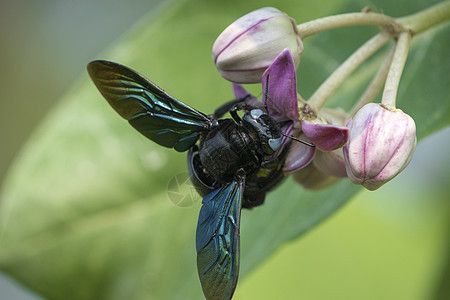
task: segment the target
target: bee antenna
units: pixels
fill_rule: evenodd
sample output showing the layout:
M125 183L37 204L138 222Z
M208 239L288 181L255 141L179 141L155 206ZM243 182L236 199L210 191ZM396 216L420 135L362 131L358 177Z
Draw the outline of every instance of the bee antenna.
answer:
M268 93L268 88L269 78L269 74L267 74L266 80L266 84L264 98L264 107L267 112L268 115L270 115L267 103Z
M306 142L294 137L295 136L284 134L286 133L281 132L283 136L287 137L291 139L301 143L310 147L317 147L314 144Z
M265 111L266 109L268 115L270 115L267 103L268 94L268 90L269 74L267 74L266 81L265 93L264 98L264 103ZM294 137L295 136L285 134L284 132L281 132L283 136L287 137L291 139L301 143L310 147L316 147L314 144L306 142Z

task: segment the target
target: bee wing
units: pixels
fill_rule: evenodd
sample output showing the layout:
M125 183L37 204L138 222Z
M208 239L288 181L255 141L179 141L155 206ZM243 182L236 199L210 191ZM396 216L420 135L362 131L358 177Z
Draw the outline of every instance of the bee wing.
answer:
M244 175L237 176L237 180L218 189L205 196L202 203L203 205L200 211L196 235L197 263L198 271L203 291L207 299L231 299L236 286L239 272L240 230L240 218L245 179Z
M107 61L92 61L87 66L88 73L101 93L111 106L137 130L148 138L162 146L174 149L181 152L185 151L195 144L199 137L200 132L209 128L211 122L206 115L194 109L171 96L142 75L122 65Z

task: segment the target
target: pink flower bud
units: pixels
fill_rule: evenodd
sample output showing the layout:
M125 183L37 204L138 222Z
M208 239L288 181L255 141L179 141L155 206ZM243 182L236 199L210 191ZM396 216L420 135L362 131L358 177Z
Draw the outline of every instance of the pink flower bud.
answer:
M354 117L349 126L350 130L349 140L344 148L344 153L347 175L353 183L360 184L370 190L375 190L393 178L398 174L407 166L411 159L416 143L416 129L414 121L410 116L404 113L399 109L391 111L379 104L370 103L364 106Z
M223 77L233 82L242 83L259 83L265 70L269 67L276 57L286 48L291 52L296 66L299 64L303 50L303 46L302 42L297 34L296 23L286 14L274 8L266 7L254 11L238 19L224 30L219 36L213 45L212 54L216 67Z

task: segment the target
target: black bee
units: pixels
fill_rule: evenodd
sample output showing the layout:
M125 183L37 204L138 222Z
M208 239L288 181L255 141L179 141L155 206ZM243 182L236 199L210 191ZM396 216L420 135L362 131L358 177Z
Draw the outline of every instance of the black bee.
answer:
M239 269L240 225L240 216L241 208L251 208L262 204L266 193L283 179L283 168L290 145L290 141L283 146L280 125L265 111L245 104L245 97L229 102L218 108L214 114L208 116L192 108L168 94L156 85L138 73L122 65L107 61L94 61L88 64L87 69L94 83L111 106L137 130L145 136L160 145L181 152L188 151L188 167L193 184L203 198L196 234L197 264L203 291L207 299L231 299L237 283ZM228 111L232 118L220 119Z

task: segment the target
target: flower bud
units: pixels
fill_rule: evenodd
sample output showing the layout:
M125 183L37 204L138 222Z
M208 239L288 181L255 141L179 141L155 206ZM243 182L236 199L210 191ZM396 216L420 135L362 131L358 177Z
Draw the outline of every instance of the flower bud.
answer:
M344 154L347 174L351 181L357 184L361 184L369 190L375 190L393 178L407 166L411 159L416 143L416 129L414 121L410 116L404 113L399 109L389 110L379 104L370 103L364 106L355 116L351 122L349 139L344 149Z
M254 11L238 19L224 30L219 36L213 45L212 54L213 59L218 70L224 78L233 82L242 83L257 83L261 82L262 75L280 53L286 48L291 51L296 67L299 64L303 50L303 44L297 33L296 25L295 21L286 14L274 8L266 7Z

